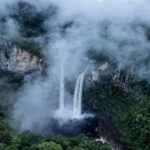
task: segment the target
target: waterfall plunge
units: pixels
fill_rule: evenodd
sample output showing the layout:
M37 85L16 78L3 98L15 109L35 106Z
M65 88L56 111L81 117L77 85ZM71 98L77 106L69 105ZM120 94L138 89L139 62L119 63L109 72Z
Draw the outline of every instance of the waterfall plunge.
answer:
M59 88L59 106L58 110L55 111L54 115L59 121L60 125L61 125L70 119L71 115L70 117L69 109L68 109L66 105L65 107L65 76L64 63L64 59L61 60L60 69L60 73Z
M60 86L59 91L60 89L59 94L59 109L56 111L55 116L62 121L62 123L72 119L81 119L85 117L91 117L90 115L86 114L82 114L82 95L84 79L85 74L88 68L88 66L82 74L80 74L77 80L74 93L73 102L73 109L70 109L66 104L66 107L64 101L66 100L64 99L65 93L64 72L64 64L62 61L60 68Z
M83 89L84 77L86 72L88 68L88 66L83 73L79 75L78 79L77 80L74 94L73 105L73 118L82 118L82 93Z
M62 61L60 69L60 87L59 92L60 90L59 97L59 110L64 110L64 87L65 89L64 82L64 61Z

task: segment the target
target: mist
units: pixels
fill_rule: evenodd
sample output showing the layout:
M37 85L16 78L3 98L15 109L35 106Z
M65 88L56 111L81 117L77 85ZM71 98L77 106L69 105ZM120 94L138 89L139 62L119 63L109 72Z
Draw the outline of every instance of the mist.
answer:
M42 43L42 53L44 54L47 65L46 71L47 75L43 77L40 73L33 75L29 75L25 77L23 87L17 92L17 101L10 116L13 120L12 125L18 127L21 131L25 129L35 130L35 125L38 126L38 132L42 132L42 129L49 124L51 129L51 123L53 119L58 119L58 121L61 125L69 119L68 112L65 112L57 118L56 113L59 107L59 89L61 64L63 63L65 84L70 83L74 83L73 88L75 88L75 83L78 77L89 64L90 66L90 61L87 56L87 52L90 50L95 51L99 53L104 51L107 55L115 60L117 65L117 69L121 69L133 67L135 71L136 76L149 80L150 63L146 64L142 63L150 57L150 43L148 37L150 26L150 2L147 0L70 0L39 0L38 2L34 0L27 0L26 2L34 6L37 12L44 12L45 15L50 14L50 16L46 17L43 23L46 32L43 36L36 37L36 40ZM6 17L6 23L1 25L8 29L8 35L21 37L19 30L20 26L14 19L9 17L11 11L6 7L11 6L11 10L12 12L14 7L18 2L18 0L8 1L10 0L0 1L0 13ZM66 87L64 95L66 110L71 110L73 106L73 95Z

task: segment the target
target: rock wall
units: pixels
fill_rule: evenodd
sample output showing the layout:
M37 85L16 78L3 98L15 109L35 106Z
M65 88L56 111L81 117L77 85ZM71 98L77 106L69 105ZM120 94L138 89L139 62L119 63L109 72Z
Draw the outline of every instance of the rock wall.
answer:
M116 122L112 119L112 116L116 116L117 110L115 110L119 107L116 106L115 108L113 106L118 104L121 105L118 103L114 103L114 100L118 100L110 94L115 86L116 83L119 88L119 89L123 89L124 92L128 92L128 86L129 74L125 72L124 74L119 71L118 70L113 68L111 64L107 62L103 62L105 63L101 63L98 65L90 68L89 71L86 75L85 82L84 81L83 100L83 110L86 112L92 112L95 116L95 120L96 118L97 122L96 126L94 126L95 130L94 135L97 139L102 137L104 138L115 147L116 150L127 150L126 148L121 142L119 138L120 134L117 129L115 125ZM122 105L121 106L125 106L123 105Z
M33 71L37 70L41 71L43 67L43 60L37 56L33 54L26 50L24 50L15 45L9 43L3 42L1 42L0 45L0 70L8 72L22 75Z
M86 80L85 81L84 86L85 90L87 88L89 88L93 87L95 83L100 81L101 79L101 73L106 72L109 67L109 63L107 62L105 62L103 63L98 66L96 67L98 68L92 68L91 66L86 76Z
M127 68L127 71L122 73L120 70L115 69L111 69L111 64L107 63L109 62L105 62L101 64L95 68L91 68L90 72L89 70L87 77L86 75L85 85L84 83L85 87L86 88L90 88L94 86L96 82L97 83L100 82L102 79L101 78L103 74L107 76L108 75L112 76L112 79L110 80L117 82L121 88L123 88L125 92L129 92L130 90L129 83L129 79L133 74L131 70L131 68Z

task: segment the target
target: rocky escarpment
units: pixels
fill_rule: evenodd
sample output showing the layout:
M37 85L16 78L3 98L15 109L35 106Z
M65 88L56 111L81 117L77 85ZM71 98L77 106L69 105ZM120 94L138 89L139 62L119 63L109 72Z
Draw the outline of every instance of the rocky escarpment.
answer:
M94 134L96 138L100 138L102 137L106 139L109 143L113 144L115 148L119 150L123 150L125 149L120 140L120 134L116 127L116 121L117 123L121 120L117 114L119 109L119 113L123 113L124 109L126 109L123 104L125 103L125 97L124 95L129 92L128 91L129 88L128 83L129 75L127 74L123 74L115 68L109 63L108 62L104 62L95 67L90 69L86 75L84 84L83 97L83 110L87 112L91 112L94 114L97 121L95 128Z
M129 92L130 91L129 82L129 77L134 73L131 73L131 71L122 72L122 71L112 68L111 63L110 65L107 61L105 62L104 62L95 68L91 68L91 70L90 70L88 75L87 76L84 88L86 89L94 86L96 82L97 83L100 82L102 80L103 76L110 76L111 78L110 80L114 82L117 82L121 88L124 88L122 89L126 92ZM130 69L129 67L128 71Z
M30 72L37 70L41 71L43 67L43 60L37 56L33 54L26 50L24 50L15 45L9 43L3 42L1 42L0 45L0 70L4 71L21 75L23 75Z

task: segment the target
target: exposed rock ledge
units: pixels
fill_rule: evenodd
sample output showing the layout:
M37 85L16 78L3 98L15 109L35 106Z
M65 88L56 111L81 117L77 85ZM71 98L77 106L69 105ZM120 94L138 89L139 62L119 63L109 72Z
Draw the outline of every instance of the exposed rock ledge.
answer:
M37 70L41 71L43 67L43 60L37 56L36 56L28 51L22 49L15 45L9 43L3 42L1 42L0 45L0 70L4 71L21 75L23 75L30 72Z

